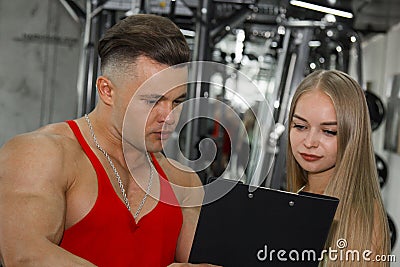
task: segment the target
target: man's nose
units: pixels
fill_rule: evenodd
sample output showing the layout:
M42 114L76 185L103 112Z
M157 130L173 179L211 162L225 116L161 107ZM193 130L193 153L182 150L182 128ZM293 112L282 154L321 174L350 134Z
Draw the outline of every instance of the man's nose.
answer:
M173 108L173 104L166 101L165 102L161 104L159 112L159 118L161 122L166 123L172 125L175 123L175 118Z

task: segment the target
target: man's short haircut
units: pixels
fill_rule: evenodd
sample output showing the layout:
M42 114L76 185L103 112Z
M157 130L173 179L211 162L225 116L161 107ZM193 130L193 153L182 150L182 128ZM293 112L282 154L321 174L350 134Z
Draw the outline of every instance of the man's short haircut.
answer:
M106 66L110 65L114 66L134 63L139 56L145 56L159 63L170 66L190 61L190 51L185 38L178 27L173 22L167 18L150 14L139 14L125 18L106 31L104 36L99 43L98 51L101 61L101 71L104 73Z

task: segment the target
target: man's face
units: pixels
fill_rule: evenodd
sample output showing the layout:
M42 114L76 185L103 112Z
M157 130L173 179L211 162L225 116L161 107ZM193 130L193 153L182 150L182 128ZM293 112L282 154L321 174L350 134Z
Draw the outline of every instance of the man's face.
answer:
M174 130L179 119L181 111L181 104L186 98L186 68L169 68L169 66L161 64L144 57L137 59L136 68L136 74L132 82L126 84L127 89L126 98L120 101L127 101L123 129L123 139L141 151L145 149L150 152L160 152L163 148L163 143L167 141L171 134Z

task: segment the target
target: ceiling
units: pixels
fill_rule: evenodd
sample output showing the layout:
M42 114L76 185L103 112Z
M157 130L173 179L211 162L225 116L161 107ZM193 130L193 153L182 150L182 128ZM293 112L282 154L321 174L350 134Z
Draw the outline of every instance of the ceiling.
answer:
M400 22L400 0L301 0L309 3L350 12L355 16L351 19L343 18L336 16L337 22L344 24L357 32L365 39L379 33L385 33L392 27ZM254 5L256 9L253 8L253 14L252 19L246 21L250 23L257 23L273 25L277 23L277 18L284 14L287 19L292 18L302 20L315 20L320 21L327 14L291 5L289 0L212 0L216 6L215 13L216 18L223 18L231 14L229 5L239 8L244 5ZM198 4L200 0L179 0L191 5L195 8Z
M372 0L368 1L364 0L353 0L353 9L356 15L355 25L354 23L355 28L361 31L370 32L385 32L391 28L391 27L400 22L400 0Z
M360 33L365 36L371 36L377 33L385 33L393 26L400 22L400 0L321 0L303 0L310 3L311 3L346 11L351 11L354 15L354 19L338 19L342 22L347 24ZM295 17L301 17L307 19L320 19L324 16L320 12L314 11L306 11L304 8L296 7L286 3L287 10L289 14ZM288 0L284 2L289 2Z
M323 6L347 11L351 11L354 15L354 19L348 19L337 17L338 22L343 23L357 31L365 37L373 36L374 34L387 32L393 26L400 22L400 0L302 0L302 1ZM218 16L223 20L225 16L230 14L233 9L245 5L253 5L257 7L256 18L254 22L262 22L266 24L276 24L276 18L284 12L287 18L291 17L296 19L311 20L321 20L325 14L320 12L309 10L291 5L289 0L209 0L215 4L217 23L214 25L219 25ZM179 16L186 18L186 22L193 25L195 22L194 13L201 0L176 0L176 15L179 23ZM171 0L145 0L151 12L168 14L168 11ZM91 0L91 2L105 3L106 6L127 8L131 7L133 0ZM87 0L59 0L63 2L75 3L79 6L84 7ZM133 2L142 2L137 0Z

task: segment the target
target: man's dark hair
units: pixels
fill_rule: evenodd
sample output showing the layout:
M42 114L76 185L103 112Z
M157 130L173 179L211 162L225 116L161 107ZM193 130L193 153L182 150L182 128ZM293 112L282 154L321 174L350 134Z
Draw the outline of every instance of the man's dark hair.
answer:
M99 43L98 52L101 59L101 70L104 71L104 67L110 62L124 63L132 63L140 56L145 56L158 62L159 63L171 66L189 61L190 55L190 51L185 38L178 27L173 22L167 18L155 15L147 14L139 14L125 18L106 31L104 36Z

